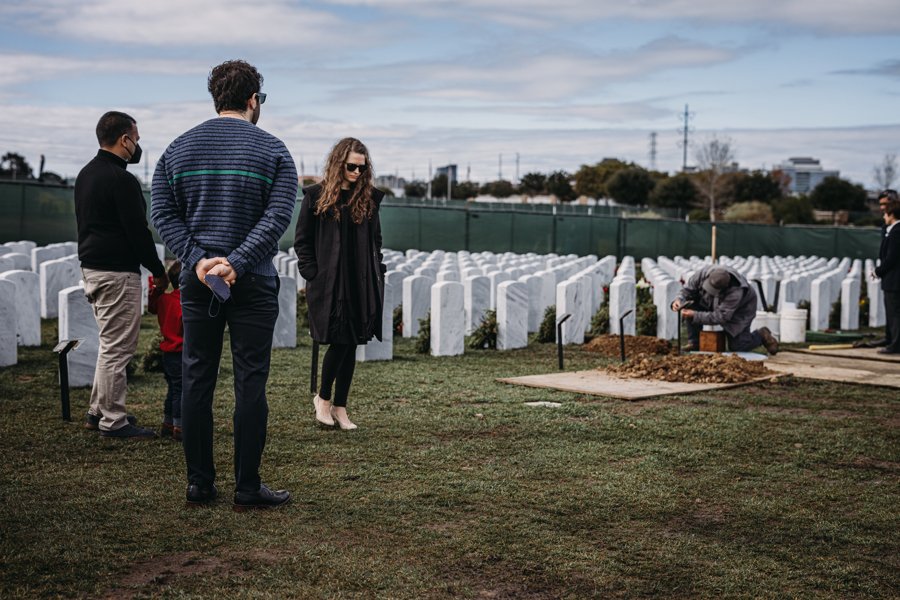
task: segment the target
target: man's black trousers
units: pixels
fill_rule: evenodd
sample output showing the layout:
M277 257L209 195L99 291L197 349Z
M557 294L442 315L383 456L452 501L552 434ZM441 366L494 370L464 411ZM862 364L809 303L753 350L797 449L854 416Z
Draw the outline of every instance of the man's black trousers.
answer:
M217 380L226 324L229 331L233 370L235 404L233 418L235 491L256 492L260 486L259 468L266 439L268 409L266 395L266 386L269 373L273 332L278 313L278 278L249 274L240 277L231 288L231 299L220 304L193 271L184 270L181 277L181 296L184 325L183 363L182 434L189 482L208 488L215 480L215 468L213 458L213 422L212 403Z

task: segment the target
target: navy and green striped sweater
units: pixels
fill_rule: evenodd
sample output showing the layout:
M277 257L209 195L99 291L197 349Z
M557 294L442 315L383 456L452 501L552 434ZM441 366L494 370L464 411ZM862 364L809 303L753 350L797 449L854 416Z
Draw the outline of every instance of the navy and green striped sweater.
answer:
M193 270L199 259L225 255L239 276L248 273L272 276L278 274L271 262L278 249L278 241L289 224L297 198L298 180L295 164L283 142L249 122L238 118L220 117L205 122L184 133L172 142L158 161L153 179L151 198L151 219L163 242L179 259L184 267Z

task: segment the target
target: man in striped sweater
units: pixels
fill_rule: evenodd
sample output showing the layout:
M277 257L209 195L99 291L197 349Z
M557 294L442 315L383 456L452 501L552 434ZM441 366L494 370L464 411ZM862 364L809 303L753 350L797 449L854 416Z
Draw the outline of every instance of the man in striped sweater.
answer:
M280 238L289 224L297 196L298 181L295 163L283 142L256 126L265 97L261 90L263 78L253 66L243 61L228 61L212 69L207 82L218 116L184 133L171 143L157 164L152 184L151 219L163 241L183 264L180 286L184 319L182 433L188 475L187 502L191 505L210 504L217 496L213 458L213 422L212 407L226 324L229 330L233 362L235 400L234 421L235 510L276 507L287 502L291 496L286 490L272 491L260 481L259 469L266 438L268 408L265 389L269 372L273 330L278 313L278 275L272 263ZM220 302L211 289L207 275L219 276L229 287L230 298Z

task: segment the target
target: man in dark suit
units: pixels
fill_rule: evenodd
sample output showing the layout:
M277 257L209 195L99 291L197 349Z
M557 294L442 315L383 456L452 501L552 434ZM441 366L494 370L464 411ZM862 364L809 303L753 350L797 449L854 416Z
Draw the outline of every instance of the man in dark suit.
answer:
M879 349L877 353L886 354L900 354L900 227L896 226L900 216L900 203L892 202L888 206L884 213L885 233L882 237L879 256L880 262L875 271L875 275L880 278L884 299L887 327L887 346Z

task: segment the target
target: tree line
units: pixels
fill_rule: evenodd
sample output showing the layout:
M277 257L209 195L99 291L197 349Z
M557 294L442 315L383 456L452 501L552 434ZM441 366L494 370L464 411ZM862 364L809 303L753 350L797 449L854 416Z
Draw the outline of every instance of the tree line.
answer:
M646 207L651 214L654 209L677 209L689 215L692 220L718 220L769 223L811 224L815 222L814 210L859 213L854 222L858 224L876 224L877 216L871 215L866 188L839 177L827 177L808 194L790 195L790 178L780 170L739 170L734 162L730 141L713 138L697 150L697 169L672 175L647 169L635 163L608 157L593 165L582 165L574 174L562 170L549 173L530 172L523 175L517 185L504 179L480 184L466 181L453 184L450 188L451 199L469 200L480 194L503 198L517 194L528 197L551 195L561 202L571 202L580 197L611 199L618 204L635 207ZM892 168L894 157L888 154L884 163L875 168L876 180L885 187L889 187L896 168ZM441 174L431 180L431 198L447 198L447 175ZM428 185L427 181L412 181L403 189L407 197L427 197Z
M33 168L22 155L14 152L8 152L0 158L0 180L40 181L46 183L63 185L67 182L59 175L51 171L41 171L36 178Z

